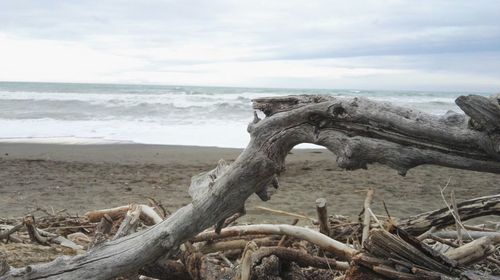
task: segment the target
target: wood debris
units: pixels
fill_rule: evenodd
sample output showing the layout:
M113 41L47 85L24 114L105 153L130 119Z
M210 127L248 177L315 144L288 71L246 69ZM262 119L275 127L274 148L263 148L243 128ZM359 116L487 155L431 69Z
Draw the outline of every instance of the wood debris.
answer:
M500 275L500 224L463 225L467 229L461 240L453 221L446 218L447 207L427 213L401 219L397 222L388 219L383 228L366 214L372 200L373 190L369 190L366 203L362 206L364 218L357 221L338 215L330 215L325 219L327 205L325 198L318 199L315 205L318 213L318 220L308 219L309 226L269 224L238 225L237 216L231 217L231 222L218 233L213 229L202 232L180 247L176 254L144 266L133 275L125 275L117 279L169 279L349 279L498 279ZM144 214L140 203L126 206L89 212L81 217L62 214L48 215L44 212L34 213L18 219L2 219L0 226L0 267L5 274L11 267L28 267L32 264L49 261L61 256L82 254L105 242L153 226L151 216L161 215L156 208ZM500 214L500 195L467 200L456 204L455 213L468 213L473 211L479 213ZM423 219L430 228L424 234L416 235L422 231ZM462 221L470 219L470 215L463 215ZM115 213L118 208L121 215ZM368 232L365 239L363 233Z

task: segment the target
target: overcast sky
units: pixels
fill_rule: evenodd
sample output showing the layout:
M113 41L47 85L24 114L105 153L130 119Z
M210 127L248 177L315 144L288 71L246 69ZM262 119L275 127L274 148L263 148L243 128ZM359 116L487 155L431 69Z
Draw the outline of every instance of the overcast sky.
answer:
M150 83L186 85L331 88L368 89L396 89L500 92L500 1L465 0L441 1L360 1L272 0L230 1L218 0L196 1L188 0L166 1L45 1L1 0L0 5L0 80L9 81L95 82L116 83Z

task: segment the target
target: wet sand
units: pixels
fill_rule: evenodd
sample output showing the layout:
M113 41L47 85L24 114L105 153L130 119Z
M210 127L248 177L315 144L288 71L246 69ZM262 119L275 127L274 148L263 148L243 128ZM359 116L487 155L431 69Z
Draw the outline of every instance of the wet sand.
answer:
M66 209L71 213L82 214L86 211L122 205L133 202L146 202L146 197L152 197L160 201L171 212L191 201L187 191L191 176L212 169L220 158L232 162L242 150L206 147L172 146L127 144L91 145L16 144L0 143L0 217L18 217L39 207L51 211ZM293 218L273 215L255 208L261 206L313 216L315 215L315 200L320 197L328 199L329 213L355 216L361 211L367 187L375 188L373 210L379 214L384 214L382 200L386 203L392 216L402 217L444 207L439 187L444 187L449 180L448 190L454 190L458 200L500 193L500 175L459 170L433 166L422 166L410 170L406 177L399 176L396 171L377 164L369 166L369 170L343 171L335 165L335 156L326 150L293 150L287 159L287 169L280 178L281 187L268 202L262 202L254 195L247 202L247 215L244 220L250 222L290 222Z

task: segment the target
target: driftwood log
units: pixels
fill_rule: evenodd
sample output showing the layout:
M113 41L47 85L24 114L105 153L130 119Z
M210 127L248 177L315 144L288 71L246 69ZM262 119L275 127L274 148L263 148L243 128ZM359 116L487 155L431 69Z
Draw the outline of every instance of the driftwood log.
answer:
M10 269L0 279L105 279L136 272L146 265L176 252L180 245L211 225L222 225L225 219L238 212L243 212L244 203L249 196L256 192L262 200L270 199L267 190L269 186L278 187L277 177L284 169L284 160L290 150L299 143L311 143L326 147L337 156L337 165L346 169L366 168L370 163L381 163L397 170L399 174L405 175L408 170L424 163L485 172L500 173L500 97L488 98L477 96L459 97L456 102L469 116L453 113L440 117L386 103L375 102L362 98L340 98L328 96L304 96L259 98L253 101L254 109L263 111L267 118L260 120L256 113L254 120L248 127L251 139L247 147L231 165L221 162L215 170L194 177L190 189L193 201L170 216L164 221L146 230L107 242L84 255L72 257L61 257L49 263L34 265L22 268Z
M433 227L438 228L446 227L455 223L455 220L450 210L446 207L403 219L398 222L398 225L410 233L416 235L422 234ZM463 221L477 217L492 215L500 215L500 194L496 195L476 198L457 203L457 210L460 215L460 219Z

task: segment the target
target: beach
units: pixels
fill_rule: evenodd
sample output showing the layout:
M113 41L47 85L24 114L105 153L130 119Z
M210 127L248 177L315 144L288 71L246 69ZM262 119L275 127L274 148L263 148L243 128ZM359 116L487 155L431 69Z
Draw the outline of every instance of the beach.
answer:
M52 213L66 209L67 213L83 215L86 211L125 205L131 203L147 203L148 196L160 202L168 211L172 212L190 202L188 191L191 176L214 168L218 160L234 161L242 149L187 146L127 144L79 145L0 143L0 210L3 217L18 217L38 209ZM292 222L292 217L276 215L256 208L260 206L315 217L315 199L322 197L327 198L329 214L347 215L356 218L361 211L367 188L375 188L373 208L378 215L385 215L384 201L392 217L405 217L445 206L439 190L448 184L447 191L454 190L458 201L475 197L500 193L500 175L460 170L434 166L422 166L411 169L405 177L399 176L396 171L378 164L369 165L368 170L345 171L336 166L334 155L325 149L294 149L287 158L286 170L280 177L280 187L268 202L263 202L254 194L246 203L247 214L241 222Z
M24 83L0 82L0 142L32 142L89 144L90 143L137 143L159 145L215 146L219 147L244 148L249 141L249 136L245 128L253 118L252 99L264 97L309 94L339 97L361 97L419 110L429 114L442 115L450 110L461 112L454 102L458 96L466 93L454 92L440 92L361 90L315 89L239 88L117 84Z
M500 1L389 1L378 3L353 1L152 1L0 1L0 279L191 280L234 279L325 280L390 279L494 279L500 272Z

